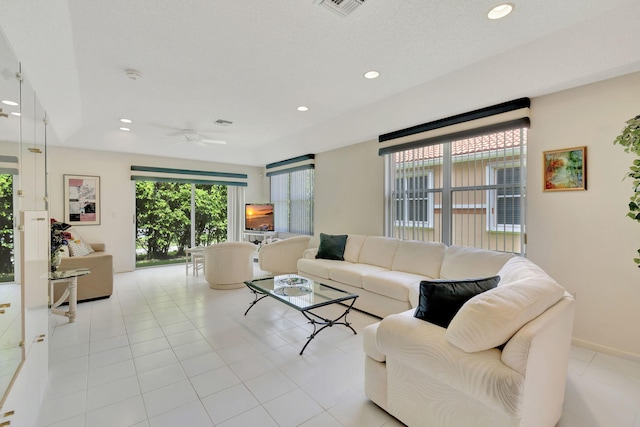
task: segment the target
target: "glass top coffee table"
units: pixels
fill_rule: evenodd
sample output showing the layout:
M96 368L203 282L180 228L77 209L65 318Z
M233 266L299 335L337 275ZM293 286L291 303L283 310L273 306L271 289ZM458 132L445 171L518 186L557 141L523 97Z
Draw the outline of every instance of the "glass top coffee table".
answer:
M245 314L259 301L267 297L271 297L299 311L307 318L314 329L300 352L300 356L314 337L325 328L335 325L343 325L357 333L346 319L358 296L314 281L298 275L290 274L266 278L258 279L245 282L246 286L254 293L255 299L251 303ZM342 302L345 307L344 313L334 319L328 319L310 311L321 307Z

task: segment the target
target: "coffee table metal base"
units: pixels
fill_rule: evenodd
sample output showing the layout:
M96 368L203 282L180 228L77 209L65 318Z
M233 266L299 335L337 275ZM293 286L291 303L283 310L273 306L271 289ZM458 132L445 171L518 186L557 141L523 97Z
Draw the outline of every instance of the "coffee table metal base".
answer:
M299 354L302 355L309 344L316 336L319 333L326 328L336 325L343 325L349 328L354 334L358 334L347 320L347 315L351 310L356 300L357 296L354 297L341 315L334 319L328 319L317 314L309 310L299 310L308 321L308 323L313 324L313 330ZM246 316L250 309L259 301L271 295L264 293L252 288L248 288L254 295L254 299L244 314ZM348 300L342 302L346 304Z

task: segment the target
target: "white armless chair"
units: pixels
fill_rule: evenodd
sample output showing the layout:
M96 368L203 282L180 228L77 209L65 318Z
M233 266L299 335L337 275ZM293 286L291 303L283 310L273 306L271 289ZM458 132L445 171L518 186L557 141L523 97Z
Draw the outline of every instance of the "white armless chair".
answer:
M256 245L246 242L224 242L208 246L204 250L204 269L205 277L211 288L216 289L234 289L243 287L245 281L253 279L253 256L256 250Z

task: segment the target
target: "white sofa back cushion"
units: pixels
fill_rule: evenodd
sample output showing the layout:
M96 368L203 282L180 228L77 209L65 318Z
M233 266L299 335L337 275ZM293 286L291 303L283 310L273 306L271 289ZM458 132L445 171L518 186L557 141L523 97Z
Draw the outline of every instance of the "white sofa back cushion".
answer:
M440 278L445 279L465 279L489 277L498 274L498 271L515 255L477 248L453 245L447 248L440 271Z
M446 332L446 340L464 351L469 353L481 351L496 347L505 343L523 326L538 316L561 299L565 292L563 288L547 275L540 277L532 277L521 279L504 286L500 286L478 295L466 302L458 312L449 325Z
M391 269L400 240L392 238L377 236L367 236L365 239L361 249L358 261L360 263L368 264L383 267L387 269Z
M404 241L400 241L391 270L400 271L422 275L433 278L440 278L440 268L447 248L445 244L436 242Z
M361 249L366 237L362 235L348 235L347 241L344 253L344 260L353 263L357 263L359 258Z

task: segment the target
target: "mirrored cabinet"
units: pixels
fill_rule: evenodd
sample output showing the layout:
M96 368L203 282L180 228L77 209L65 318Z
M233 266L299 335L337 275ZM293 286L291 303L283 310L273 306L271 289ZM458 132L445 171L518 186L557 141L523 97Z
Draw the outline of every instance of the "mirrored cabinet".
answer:
M47 196L46 157L47 138L52 138L52 132L45 119L46 114L28 77L4 36L0 32L0 426L22 426L35 425L39 406L45 391L48 372L48 301L49 225Z

